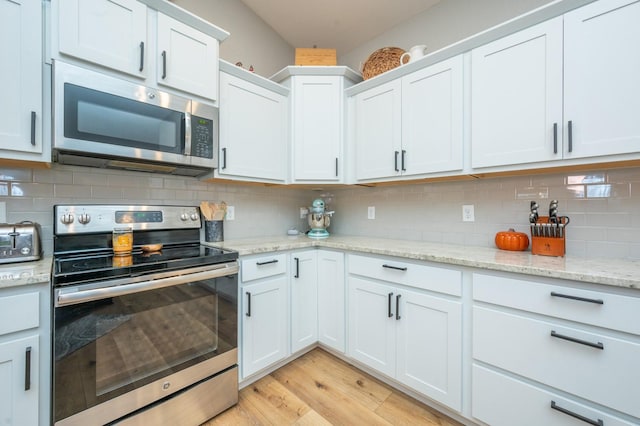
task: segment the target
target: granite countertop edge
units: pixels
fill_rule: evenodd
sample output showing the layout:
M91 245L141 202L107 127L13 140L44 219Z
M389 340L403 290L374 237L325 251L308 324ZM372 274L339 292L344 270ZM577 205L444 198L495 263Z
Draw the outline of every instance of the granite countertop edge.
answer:
M561 257L553 257L534 255L529 251L520 252L506 251L488 247L474 247L459 245L418 241L362 237L334 236L324 239L311 239L303 235L297 236L281 236L239 239L207 244L237 250L243 256L316 247L396 257L411 260L425 261L497 271L517 273L543 277L571 280L640 290L640 261L612 259L589 259L569 256Z

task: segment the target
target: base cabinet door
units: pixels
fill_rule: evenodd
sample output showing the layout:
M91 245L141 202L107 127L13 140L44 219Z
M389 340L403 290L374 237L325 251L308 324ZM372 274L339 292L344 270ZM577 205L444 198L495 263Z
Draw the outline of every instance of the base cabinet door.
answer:
M38 335L0 343L0 424L7 425L39 425L39 392L38 388L39 342Z
M398 380L425 395L456 410L461 410L462 380L461 374L462 358L462 306L460 302L402 289L396 296L399 300L396 315L398 329L397 348L397 370L396 375Z
M345 298L344 257L344 253L322 250L318 250L318 339L320 343L338 351L344 353L346 349L345 334L346 327L345 316Z
M242 335L242 376L247 377L289 355L288 306L288 279L286 275L279 276L242 287L241 297Z
M396 351L396 321L393 313L394 293L393 287L357 277L348 277L349 295L348 321L349 337L348 355L357 360L391 377L395 377Z
M291 277L291 352L294 353L317 342L318 338L318 302L317 298L318 280L318 275L317 254L316 250L309 250L303 252L293 253L291 259L292 270Z

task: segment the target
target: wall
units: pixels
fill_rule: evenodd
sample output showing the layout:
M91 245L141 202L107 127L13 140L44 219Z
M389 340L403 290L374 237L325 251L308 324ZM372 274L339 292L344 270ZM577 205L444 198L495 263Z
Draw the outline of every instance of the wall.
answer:
M426 44L429 53L435 51L529 11L551 2L551 0L485 0L481 1L473 0L441 0L438 4L362 45L348 53L341 55L338 59L338 63L359 70L371 53L380 48L390 46L395 46L408 50L412 45Z
M232 63L242 62L245 69L253 65L255 72L263 77L269 77L286 66L294 64L295 50L259 17L239 0L174 0L173 3L222 28L232 34L220 46L220 58Z
M66 203L119 204L199 205L200 201L226 202L235 207L235 220L224 222L225 240L251 237L283 235L293 226L302 229L303 223L299 218L299 207L309 205L311 200L308 191L298 189L206 183L193 178L175 177L168 175L87 168L54 164L52 169L16 169L0 168L0 203L6 203L7 221L11 223L27 220L37 222L43 226L43 246L45 254L52 254L53 216L53 205Z
M572 256L592 258L619 258L640 260L640 168L609 170L595 170L584 173L536 175L521 177L483 179L456 182L394 186L373 188L359 187L334 190L331 208L336 210L330 229L331 233L450 243L463 245L494 247L495 232L511 228L529 233L528 218L531 199L539 202L539 215L546 215L550 199L559 200L559 214L569 216L571 221L567 229L567 253ZM474 204L475 222L462 222L462 208L463 204ZM367 219L367 206L376 206L376 219Z

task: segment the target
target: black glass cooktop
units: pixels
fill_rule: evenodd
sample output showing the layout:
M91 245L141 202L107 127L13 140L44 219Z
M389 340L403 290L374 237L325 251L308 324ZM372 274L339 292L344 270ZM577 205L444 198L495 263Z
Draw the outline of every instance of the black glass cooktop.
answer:
M140 249L134 249L131 255L119 256L114 255L112 250L106 250L84 254L70 254L54 257L53 284L56 286L118 278L164 271L188 268L232 261L238 259L238 253L231 250L206 246L198 244L189 244L187 245L164 246L161 250L154 252L144 252Z

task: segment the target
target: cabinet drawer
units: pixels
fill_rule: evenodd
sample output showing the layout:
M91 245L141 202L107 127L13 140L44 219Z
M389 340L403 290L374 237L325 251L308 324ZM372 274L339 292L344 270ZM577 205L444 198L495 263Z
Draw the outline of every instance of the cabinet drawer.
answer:
M632 426L633 424L588 406L531 385L475 364L472 371L472 413L473 417L493 426L511 426L515 425L526 426L575 426L588 423L579 421L564 410L596 422L601 419L605 426ZM551 408L552 400L556 409Z
M39 325L39 293L34 292L24 294L2 297L0 297L0 335L38 327Z
M483 274L473 274L473 296L475 300L506 306L518 309L542 314L640 335L640 321L629 321L629 318L635 318L640 310L640 297L623 296L604 292L585 290L557 285L544 284L534 281L492 276Z
M266 256L241 260L241 278L242 282L245 282L262 278L283 274L286 272L286 254L273 254Z
M473 310L473 358L482 361L631 415L640 417L640 405L635 391L640 380L640 371L637 367L637 361L640 357L640 344L601 334L578 329L476 306Z
M348 267L349 273L409 286L413 287L457 296L461 296L461 272L455 270L412 263L401 261L357 255L349 255L348 262Z

